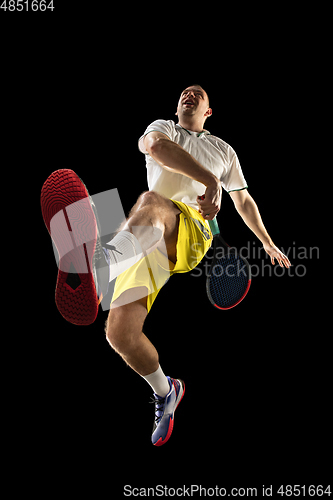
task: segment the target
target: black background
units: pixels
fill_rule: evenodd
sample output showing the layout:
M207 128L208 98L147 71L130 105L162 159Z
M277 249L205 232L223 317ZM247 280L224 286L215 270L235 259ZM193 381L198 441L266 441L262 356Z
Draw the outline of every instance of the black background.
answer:
M197 25L190 30L180 23L178 14L163 28L158 15L138 19L135 31L130 28L136 16L77 5L70 12L56 3L54 13L0 13L5 28L3 59L4 144L8 153L4 169L15 187L16 233L28 243L19 253L17 296L12 317L14 325L13 372L23 371L16 389L19 420L12 435L23 462L34 467L28 481L35 489L43 476L50 491L92 491L91 498L109 498L112 493L122 494L124 484L140 487L200 484L207 487L247 487L274 484L324 484L328 482L327 446L329 417L328 332L322 317L325 307L320 294L319 259L299 259L299 247L319 247L320 211L313 182L316 177L315 96L313 74L318 63L310 35L300 29L296 34L288 20L274 28L269 15L266 23L242 33L237 15L227 22L220 12L220 30L200 29L199 15L196 11ZM195 82L203 86L209 94L213 115L206 121L206 128L236 149L251 194L258 205L266 227L277 246L295 249L296 258L291 258L293 276L269 276L267 259L264 276L255 277L247 298L237 308L221 313L208 304L204 276L175 275L161 292L146 322L144 331L158 349L164 373L185 379L186 395L177 412L172 439L160 449L149 443L153 420L150 387L113 352L105 340L104 325L108 313L101 310L93 326L80 327L69 324L59 314L53 301L57 267L39 206L40 189L50 173L59 168L72 168L85 182L91 194L117 187L126 214L147 185L144 157L137 149L137 139L154 119L176 119L174 114L181 90ZM239 217L225 192L218 220L226 241L239 248L256 239ZM295 277L297 265L305 265L306 275ZM262 266L261 258L250 258L250 263Z

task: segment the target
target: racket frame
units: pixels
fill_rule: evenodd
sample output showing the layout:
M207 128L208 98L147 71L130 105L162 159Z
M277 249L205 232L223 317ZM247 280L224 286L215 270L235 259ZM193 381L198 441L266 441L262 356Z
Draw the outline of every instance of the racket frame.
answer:
M218 224L216 218L212 220L208 220L211 231L213 235L213 241L212 245L214 254L213 255L213 260L207 276L206 283L206 289L207 295L209 299L213 306L220 310L227 310L232 308L236 306L244 299L248 292L251 284L251 268L246 258L242 257L241 258L247 269L249 280L245 291L241 298L234 304L230 306L226 307L222 307L217 305L213 299L210 292L210 279L217 261L217 248L221 247L230 255L231 253L236 254L236 250L228 245L221 236Z

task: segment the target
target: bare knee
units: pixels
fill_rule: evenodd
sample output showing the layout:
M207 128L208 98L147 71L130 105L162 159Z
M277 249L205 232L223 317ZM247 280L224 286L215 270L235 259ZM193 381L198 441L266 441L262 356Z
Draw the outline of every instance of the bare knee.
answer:
M146 296L133 302L131 302L134 296L131 290L124 292L126 294L125 299L128 297L129 303L115 308L111 308L105 327L106 339L114 350L119 353L125 353L134 347L139 338L142 333L143 324L147 314L147 310L146 306L147 298Z
M126 223L124 229L132 232L140 243L141 247L144 252L150 252L155 249L158 244L162 240L165 229L165 204L166 200L160 195L153 191L148 191L141 194L136 205L134 206Z
M124 322L124 318L122 318L119 309L110 310L110 312L106 324L105 328L106 338L111 347L117 352L123 352L128 341L129 341L126 334L126 330Z
M122 330L119 328L120 324L118 323L120 323L117 318L117 314L115 314L115 310L110 310L108 318L106 322L105 328L106 338L111 347L115 349L116 350L118 350L117 347L120 346L122 334Z
M161 195L154 191L146 191L141 194L139 198L140 208L142 208L147 205L156 206L162 205L160 204L163 203L164 199Z

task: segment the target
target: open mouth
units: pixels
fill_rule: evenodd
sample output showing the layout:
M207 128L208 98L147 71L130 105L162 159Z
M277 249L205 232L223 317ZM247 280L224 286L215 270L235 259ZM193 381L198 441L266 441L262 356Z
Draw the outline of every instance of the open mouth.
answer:
M185 100L184 105L194 106L194 102L190 101L186 101Z

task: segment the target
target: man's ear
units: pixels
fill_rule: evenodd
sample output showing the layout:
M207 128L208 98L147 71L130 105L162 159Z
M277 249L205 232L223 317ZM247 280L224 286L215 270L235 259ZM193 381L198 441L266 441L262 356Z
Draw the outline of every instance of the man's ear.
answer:
M209 107L204 115L206 117L208 117L212 115L212 109L210 108Z

